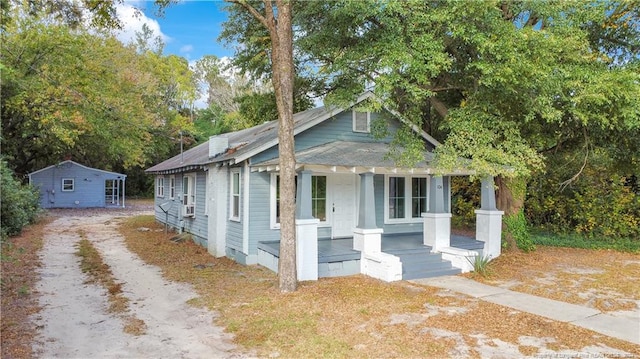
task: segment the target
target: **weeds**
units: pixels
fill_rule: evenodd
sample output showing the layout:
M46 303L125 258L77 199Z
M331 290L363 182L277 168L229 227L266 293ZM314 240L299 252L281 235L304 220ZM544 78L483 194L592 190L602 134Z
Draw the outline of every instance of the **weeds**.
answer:
M484 256L476 255L473 261L467 257L467 261L473 266L473 270L475 274L482 276L480 277L486 278L490 277L492 273L492 269L490 266L491 256Z
M80 233L82 238L77 245L78 250L75 254L82 258L80 265L82 272L89 276L87 283L94 283L103 286L107 291L109 295L109 312L118 314L124 319L125 323L124 332L137 336L145 333L146 327L145 322L126 313L129 311L129 299L122 294L122 284L115 281L111 269L103 260L99 253L90 241L86 239L85 233Z

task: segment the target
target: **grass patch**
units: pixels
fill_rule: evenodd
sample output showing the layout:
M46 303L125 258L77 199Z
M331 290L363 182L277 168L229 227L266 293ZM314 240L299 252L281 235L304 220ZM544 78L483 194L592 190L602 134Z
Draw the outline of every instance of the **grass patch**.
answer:
M606 249L632 253L640 253L640 239L624 238L615 238L596 237L590 238L577 234L557 234L545 232L532 233L531 237L534 244L538 245L560 247L591 249L595 250Z
M77 249L76 255L81 258L80 265L82 272L88 275L87 283L91 283L99 285L105 288L108 294L109 308L109 312L119 315L124 321L124 332L136 336L145 334L146 326L144 322L129 313L129 299L123 295L122 288L122 283L116 282L109 266L105 263L97 250L90 241L86 238L86 234L81 232L80 234L82 238L76 245Z
M301 282L296 292L283 294L278 291L277 278L273 273L259 266L243 266L224 258L215 258L208 254L206 249L189 241L174 243L164 236L162 224L156 223L153 215L127 219L119 229L125 240L127 247L146 262L160 267L164 277L170 280L189 283L200 296L189 303L218 312L217 324L234 334L234 341L249 352L251 356L292 358L323 357L347 358L376 357L410 358L459 356L460 341L436 335L439 331L460 333L470 353L476 353L478 341L475 337L479 334L518 345L520 336L553 337L562 349L579 351L595 342L639 355L640 346L600 335L565 323L555 322L525 313L514 314L513 310L467 297L443 293L438 289L403 281L387 283L360 275L336 278L323 278L317 281ZM138 227L152 228L142 233ZM528 353L533 352L532 348L522 347ZM455 308L465 308L469 310L459 311Z

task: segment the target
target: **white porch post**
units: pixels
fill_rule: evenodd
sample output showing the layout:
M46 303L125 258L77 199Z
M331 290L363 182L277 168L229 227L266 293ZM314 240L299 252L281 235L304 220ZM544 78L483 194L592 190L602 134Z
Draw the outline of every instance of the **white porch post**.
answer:
M443 248L450 246L451 222L451 213L448 213L444 203L448 203L446 196L450 195L445 189L444 180L442 176L431 176L429 190L429 204L427 213L422 213L423 221L423 244L432 247L432 252L438 252Z
M476 215L476 240L484 242L484 246L483 255L492 258L498 257L501 253L501 239L502 219L503 211L499 211L496 207L495 191L494 186L494 181L493 177L484 177L481 186L481 208L475 211Z
M311 182L312 172L303 170L298 172L298 176L296 208L296 241L297 279L301 281L318 279L318 248L317 229L319 220L312 216L312 193Z

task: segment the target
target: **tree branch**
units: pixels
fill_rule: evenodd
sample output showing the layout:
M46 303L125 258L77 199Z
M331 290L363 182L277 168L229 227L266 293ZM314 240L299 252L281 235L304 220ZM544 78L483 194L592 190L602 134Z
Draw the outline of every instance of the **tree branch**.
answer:
M583 134L585 138L585 155L582 166L581 167L579 171L573 176L567 180L560 183L559 187L559 191L563 191L564 189L578 178L584 170L586 166L588 161L589 151L589 145L588 136L584 127L583 129Z
M227 2L240 5L244 8L253 16L264 25L267 29L271 29L270 25L265 17L256 10L255 8L248 4L243 0L224 0ZM265 0L265 6L267 6L268 1L270 5L270 0Z

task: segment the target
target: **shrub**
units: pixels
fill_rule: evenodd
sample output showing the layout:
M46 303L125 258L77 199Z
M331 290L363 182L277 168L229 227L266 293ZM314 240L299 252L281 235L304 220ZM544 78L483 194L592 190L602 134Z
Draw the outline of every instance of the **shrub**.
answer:
M522 210L515 214L503 217L503 221L506 227L507 234L513 236L518 248L526 252L529 252L535 250L535 245L532 239L527 226L527 221Z
M1 224L0 234L3 241L9 236L13 236L19 234L24 226L33 223L40 211L38 191L33 187L29 185L23 185L16 179L12 170L7 167L6 161L0 159L0 210Z

